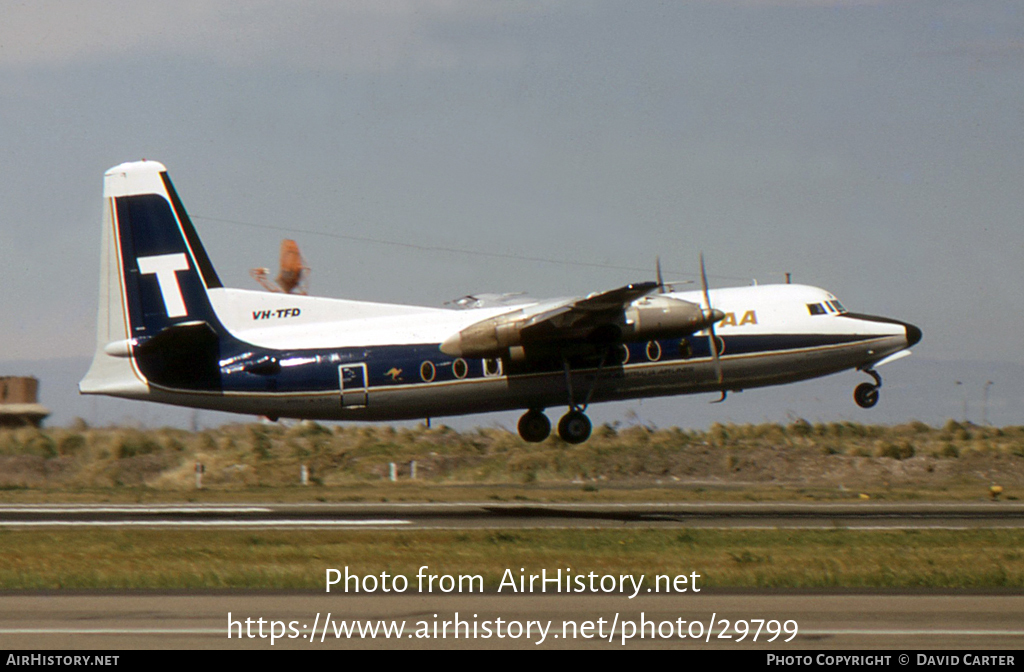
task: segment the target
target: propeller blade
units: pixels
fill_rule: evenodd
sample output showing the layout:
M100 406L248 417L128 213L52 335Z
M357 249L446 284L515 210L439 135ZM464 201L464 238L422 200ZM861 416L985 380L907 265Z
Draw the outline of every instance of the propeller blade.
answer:
M714 321L708 325L708 332L709 344L715 369L717 381L720 386L723 382L723 373L719 357L717 342L717 338L714 329ZM710 315L714 316L714 310L711 305L708 287L704 257L701 251L700 256L701 279L705 305Z
M666 293L667 289L663 281L663 279L660 261L660 256L656 256L656 278L659 290L659 293Z

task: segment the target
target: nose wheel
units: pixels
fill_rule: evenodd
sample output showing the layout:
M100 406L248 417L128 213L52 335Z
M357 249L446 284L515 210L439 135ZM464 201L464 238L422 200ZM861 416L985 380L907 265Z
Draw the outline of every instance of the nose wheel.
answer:
M879 375L872 369L865 369L865 372L873 377L875 381L874 383L862 383L857 386L854 391L854 398L857 405L863 408L871 408L877 404L879 397L879 390L882 385L882 381Z
M857 404L863 408L870 408L876 405L879 398L879 394L878 387L870 383L862 383L855 388L854 394L854 398Z

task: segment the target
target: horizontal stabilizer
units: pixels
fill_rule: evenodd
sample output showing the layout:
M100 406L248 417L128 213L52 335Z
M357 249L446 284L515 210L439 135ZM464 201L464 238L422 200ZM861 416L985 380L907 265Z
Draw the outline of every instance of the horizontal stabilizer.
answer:
M216 345L218 337L214 329L206 321L197 321L176 324L164 329L155 336L138 345L135 350L139 355L144 356L164 350L189 351L204 351Z

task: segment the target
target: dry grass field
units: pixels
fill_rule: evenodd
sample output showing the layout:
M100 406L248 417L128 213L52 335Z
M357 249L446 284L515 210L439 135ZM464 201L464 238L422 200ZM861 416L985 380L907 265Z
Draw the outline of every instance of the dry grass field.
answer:
M735 499L761 500L858 498L975 499L987 497L990 485L1001 485L1004 499L1016 499L1024 485L1024 427L991 428L949 421L941 429L918 423L887 427L848 423L811 424L801 420L787 425L714 425L706 431L598 426L589 442L573 447L553 437L540 444L526 444L514 433L489 427L461 433L446 427L401 429L385 426L351 426L238 424L196 432L173 429L91 428L82 423L68 428L0 430L0 501L93 501L174 500L359 501L387 499L426 501L528 499L556 501ZM204 466L203 491L196 491L195 463ZM299 485L302 465L308 469L308 487ZM397 482L389 481L390 464L395 463Z

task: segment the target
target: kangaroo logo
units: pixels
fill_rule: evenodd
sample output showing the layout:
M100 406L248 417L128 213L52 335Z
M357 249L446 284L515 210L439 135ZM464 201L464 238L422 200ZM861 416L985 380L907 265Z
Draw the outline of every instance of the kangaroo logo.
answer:
M141 275L155 274L167 314L169 318L187 316L187 311L176 275L176 271L185 271L189 269L188 259L184 253L169 254L136 258Z

